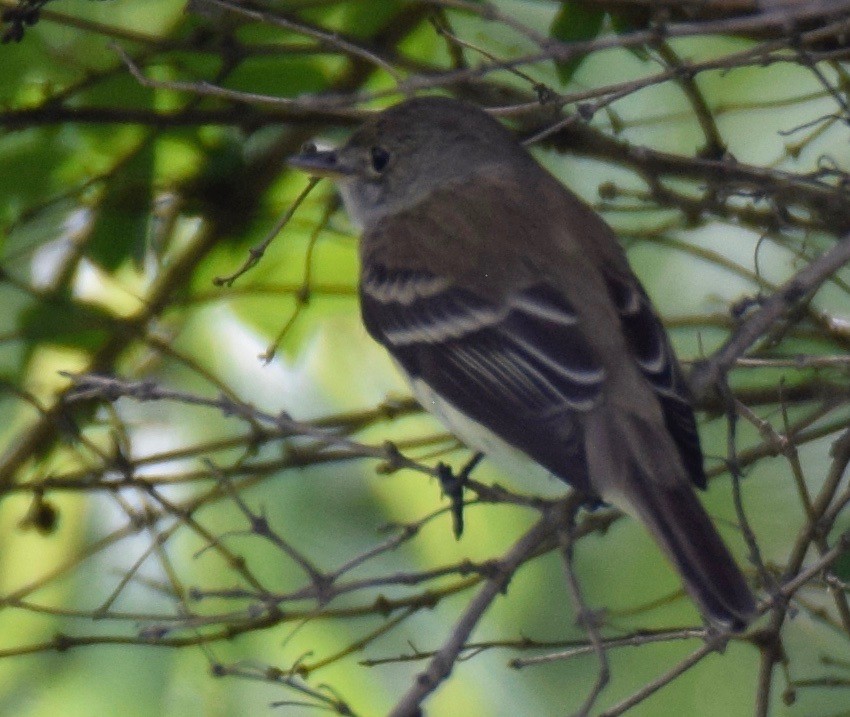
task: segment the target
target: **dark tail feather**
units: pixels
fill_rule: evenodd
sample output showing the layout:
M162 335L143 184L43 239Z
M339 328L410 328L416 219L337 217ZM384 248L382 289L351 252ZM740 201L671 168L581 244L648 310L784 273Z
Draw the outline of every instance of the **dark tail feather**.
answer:
M674 486L662 485L648 477L640 474L640 468L635 468L628 496L631 506L681 574L687 591L699 606L705 616L735 631L741 631L756 616L756 603L744 577L690 485L685 483Z
M598 411L588 416L585 445L592 481L602 497L634 515L642 521L681 575L686 589L706 618L734 630L741 630L756 616L756 605L745 579L698 499L680 461L674 444L665 430L655 430L654 424L638 416L609 411Z

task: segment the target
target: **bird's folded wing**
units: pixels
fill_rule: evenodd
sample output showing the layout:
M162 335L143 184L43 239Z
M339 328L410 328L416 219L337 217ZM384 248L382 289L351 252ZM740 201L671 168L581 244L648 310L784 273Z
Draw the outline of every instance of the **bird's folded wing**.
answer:
M420 379L456 408L578 487L588 488L579 416L599 403L606 372L579 327L576 313L564 297L545 283L531 285L499 302L490 301L427 272L416 270L393 270L371 263L361 280L361 302L365 325L372 335L387 347L412 379Z
M609 267L603 267L603 275L611 297L618 312L622 329L633 358L652 387L659 399L667 428L675 442L684 465L692 481L700 488L705 488L706 484L702 455L688 388L665 331L642 287L632 275L618 272Z

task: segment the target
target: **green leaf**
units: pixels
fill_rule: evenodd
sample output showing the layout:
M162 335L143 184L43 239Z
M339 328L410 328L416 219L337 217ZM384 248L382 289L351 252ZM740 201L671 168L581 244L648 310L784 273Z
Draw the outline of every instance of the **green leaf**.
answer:
M626 14L611 14L611 26L618 35L626 34L634 31L640 27ZM644 47L634 46L629 46L627 49L636 57L642 61L648 61L650 58L650 54Z
M568 1L563 3L563 5L553 21L550 31L550 36L562 42L568 43L591 40L597 36L602 26L605 14L603 10L589 7L578 0ZM555 63L560 80L564 83L568 83L584 60L585 56L577 56L568 61Z
M329 3L315 3L315 7L306 6L298 15L298 19L321 26L325 29L339 32L348 37L360 39L369 39L382 29L388 27L392 18L403 10L406 4L397 0L383 0L379 2Z
M42 299L23 310L18 317L18 331L22 340L27 344L34 346L42 342L89 350L96 348L105 338L107 329L114 325L114 319L98 307L76 303L65 295Z
M91 236L87 245L88 257L107 270L113 270L131 256L138 261L144 254L153 200L153 185L154 163L152 143L144 143L120 171L116 172L107 180L105 193L96 210L96 218Z
M63 137L52 128L36 128L7 133L0 144L0 217L0 223L20 221L22 214L35 214L38 207L48 204L61 188L57 180L57 169L69 156L68 145L73 143L68 137L72 132L65 133Z
M840 579L845 582L850 581L850 553L845 552L837 558L832 567L832 572Z

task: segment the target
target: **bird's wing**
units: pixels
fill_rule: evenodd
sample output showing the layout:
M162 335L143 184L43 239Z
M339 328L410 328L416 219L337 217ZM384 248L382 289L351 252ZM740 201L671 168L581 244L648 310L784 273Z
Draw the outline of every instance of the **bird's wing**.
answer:
M687 385L674 354L667 335L643 288L630 272L615 271L610 265L603 268L603 274L611 297L619 315L622 329L633 358L652 387L659 400L667 428L674 440L684 465L692 482L701 488L706 488L706 479L703 466L703 458Z
M502 301L483 298L445 279L420 270L395 270L370 262L361 280L361 304L365 325L374 338L386 346L412 379L421 379L444 400L579 488L588 490L587 468L582 446L581 416L600 401L606 372L579 327L577 315L564 296L544 282L530 285Z

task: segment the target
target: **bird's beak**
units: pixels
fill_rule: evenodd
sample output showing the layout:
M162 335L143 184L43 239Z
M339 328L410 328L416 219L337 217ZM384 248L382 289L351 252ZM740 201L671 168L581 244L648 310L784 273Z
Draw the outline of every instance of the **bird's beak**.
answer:
M300 154L290 157L287 161L288 165L302 170L315 177L327 177L333 179L340 179L356 173L353 168L344 164L341 160L336 150L320 150L310 143L303 148Z

